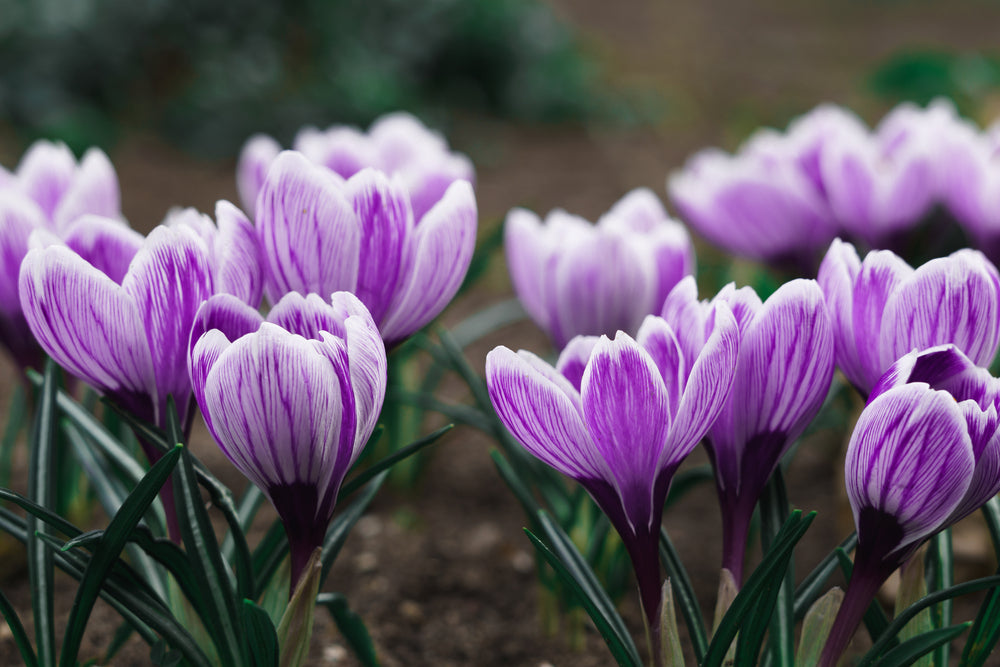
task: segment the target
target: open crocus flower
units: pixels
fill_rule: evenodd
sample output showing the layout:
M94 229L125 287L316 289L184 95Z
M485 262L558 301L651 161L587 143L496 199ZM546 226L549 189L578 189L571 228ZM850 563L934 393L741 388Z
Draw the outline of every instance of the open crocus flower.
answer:
M342 481L374 430L386 394L386 351L371 315L354 295L338 291L329 304L315 294L306 297L290 292L271 310L266 321L253 309L230 295L218 295L203 304L192 332L189 362L191 379L197 400L211 433L232 463L267 494L285 526L290 548L292 591L314 549L322 545Z
M325 167L315 165L300 153L286 150L274 160L257 201L256 220L264 265L266 293L273 304L288 292L328 294L342 289L357 294L378 325L388 346L399 342L429 322L451 301L461 285L474 251L477 222L476 202L470 183L456 180L419 222L415 224L408 194L399 182L374 169L364 169L345 181Z
M263 279L261 270L259 244L253 225L241 211L228 201L220 200L215 207L216 221L192 208L176 209L169 212L162 224L169 226L186 226L193 230L204 242L208 250L216 292L234 295L253 307L259 307L263 294Z
M333 126L324 131L313 128L302 128L294 140L293 149L302 153L315 164L325 166L346 180L366 167L376 168L398 180L409 195L414 216L418 222L443 196L454 181L473 182L475 177L471 161L464 155L450 151L447 143L441 135L428 129L415 117L406 113L398 112L383 116L372 124L367 134L348 126ZM241 153L237 173L238 186L245 209L252 211L270 165L281 151L280 145L269 136L258 135L248 140Z
M20 298L18 294L18 276L21 262L28 251L29 238L34 230L44 228L46 223L44 214L34 201L17 191L0 189L0 267L4 271L0 283L0 342L7 350L16 363L23 369L30 367L39 368L43 355L29 328L22 311Z
M79 163L65 144L41 140L34 143L24 155L15 172L0 187L17 189L37 203L53 229L60 230L81 215L89 213L113 218L120 218L120 194L117 176L106 154L98 148L90 148Z
M661 203L650 190L644 188L631 191L594 225L583 219L560 210L550 212L544 223L533 212L515 208L508 214L505 227L505 247L511 278L517 295L533 320L548 333L557 348L561 349L576 335L612 335L620 329L633 335L645 316L659 311L668 293L679 280L693 271L694 259L690 238L682 225L668 217Z
M664 502L674 472L708 430L722 408L729 393L738 351L738 328L729 306L720 302L710 312L704 330L708 338L691 366L687 363L671 324L659 317L648 316L634 339L620 331L614 339L579 337L569 343L554 369L532 353L499 347L490 352L485 363L490 399L506 427L534 456L583 485L615 526L629 552L637 578L644 612L655 636L660 595L658 537Z
M976 365L955 346L947 345L907 354L897 361L878 383L856 425L847 451L845 479L858 533L858 543L852 577L823 653L821 665L834 666L879 587L928 538L971 513L1000 491L1000 420L997 415L998 381Z
M1000 339L1000 278L995 267L979 251L961 250L945 258L934 259L915 270L891 251L870 252L862 262L853 246L838 239L833 242L820 268L818 280L824 292L835 334L837 363L850 382L864 395L868 394L878 379L895 360L911 350L953 343L978 366L988 366L995 356Z
M731 572L738 586L742 580L743 560L751 517L760 495L785 452L802 433L818 412L827 394L835 365L833 334L819 286L812 280L795 280L783 285L763 304L751 288L735 289L730 284L712 302L725 302L733 309L740 326L740 344L732 391L705 442L714 469L723 522L723 567ZM688 277L670 294L664 307L664 318L677 323L688 358L696 355L704 341L704 319L712 304L697 301L695 282Z

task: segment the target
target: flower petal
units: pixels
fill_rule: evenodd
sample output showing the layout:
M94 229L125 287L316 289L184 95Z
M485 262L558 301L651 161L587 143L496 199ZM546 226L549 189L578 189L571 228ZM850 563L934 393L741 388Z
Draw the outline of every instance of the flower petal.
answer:
M237 168L237 187L244 210L255 211L258 196L262 187L271 164L281 151L281 145L271 137L261 134L251 136L244 145L239 156Z
M550 306L545 298L544 282L550 273L549 267L552 261L548 240L541 222L537 215L525 209L516 208L509 211L504 224L504 242L507 264L512 284L519 299L531 318L542 328L548 331L551 317Z
M699 301L696 282L692 276L686 276L671 290L663 304L662 317L674 333L683 351L687 369L691 369L699 355L708 335L706 325L710 306Z
M76 161L71 151L65 144L40 140L35 142L23 156L17 168L17 180L22 191L38 204L47 218L51 220L62 198L72 182L76 171Z
M973 401L967 400L958 404L967 422L975 460L975 469L966 492L958 506L952 513L947 522L954 523L967 516L980 507L1000 491L1000 420L995 407L991 404L985 411Z
M581 389L581 385L584 372L590 360L595 346L599 340L599 336L577 336L570 341L560 354L555 369L564 376L572 385L578 393Z
M832 242L820 266L817 280L824 294L826 305L834 332L836 362L849 381L857 387L861 387L865 384L867 375L861 363L854 327L854 287L861 270L861 261L853 245L842 241L838 238ZM875 332L865 332L871 336Z
M215 215L218 227L213 250L213 267L216 291L235 295L254 308L260 305L263 292L263 279L261 261L261 252L256 232L253 225L245 214L228 201L221 200L216 203Z
M121 219L121 199L118 179L115 171L106 154L98 148L90 148L84 155L75 175L53 213L53 221L58 229L63 229L82 215L91 214L113 219Z
M257 201L256 221L265 268L267 296L275 304L286 292L329 294L337 290L354 290L357 284L361 230L353 209L332 172L312 164L299 153L284 151L274 160Z
M143 236L118 219L87 214L76 219L68 227L63 236L66 245L118 284L122 283L131 262L146 240Z
M854 288L852 318L855 341L862 377L850 380L866 395L895 358L890 359L880 354L879 343L891 337L887 330L892 320L886 318L886 310L893 293L913 271L903 260L890 251L870 252L862 263Z
M663 318L650 315L646 317L638 332L636 340L650 355L658 369L666 390L671 415L677 415L680 398L687 380L688 370L680 344L671 328Z
M384 319L379 323L383 338L389 343L398 342L427 324L443 310L456 294L466 274L474 252L478 218L475 198L470 183L458 181L451 185L443 198L424 217L416 228L411 253L402 280Z
M319 332L326 331L340 338L344 338L345 333L343 319L333 307L317 294L302 295L296 292L289 292L272 308L267 317L268 321L286 330L308 339L322 340Z

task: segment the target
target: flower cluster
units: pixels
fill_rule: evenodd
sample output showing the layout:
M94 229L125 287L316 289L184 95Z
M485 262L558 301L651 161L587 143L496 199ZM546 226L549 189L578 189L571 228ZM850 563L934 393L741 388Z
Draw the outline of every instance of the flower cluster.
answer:
M983 133L957 115L950 103L938 101L923 109L909 104L898 105L872 131L851 111L826 104L793 121L785 133L760 129L733 156L712 148L692 156L684 168L670 177L667 188L683 219L716 245L736 254L763 261L811 267L811 259L837 235L874 248L892 248L938 206L945 207L994 261L999 228L991 202L1000 179L995 160L997 132Z

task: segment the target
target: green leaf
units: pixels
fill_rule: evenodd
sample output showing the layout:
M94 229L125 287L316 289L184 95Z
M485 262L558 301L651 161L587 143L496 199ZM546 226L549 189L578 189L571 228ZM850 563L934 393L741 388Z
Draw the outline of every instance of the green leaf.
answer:
M803 622L799 649L794 663L795 667L814 667L818 665L823 649L844 597L844 592L839 588L833 588L817 600L805 615Z
M706 633L704 621L698 601L685 568L665 529L661 527L660 534L660 558L667 576L671 579L681 611L688 629L697 664L701 664L708 649L708 638Z
M266 499L264 492L252 482L248 482L245 490L236 507L236 514L239 524L239 531L245 535L250 529L258 511ZM224 557L227 561L232 559L235 547L234 529L230 529L224 538L221 549Z
M449 424L430 434L411 443L379 461L358 474L343 486L338 494L337 503L341 502L364 485L371 479L424 448L435 442L454 427L454 424Z
M321 548L317 546L299 577L277 629L281 667L300 667L307 658L314 619L314 614L321 573Z
M544 511L538 511L537 519L552 547L547 546L527 529L526 533L535 547L561 578L578 597L580 602L597 627L612 653L620 665L641 665L636 648L622 619L583 557L561 527Z
M275 521L262 539L253 553L253 568L255 579L255 589L263 592L269 585L271 579L288 552L287 538L283 524L279 521Z
M881 662L878 662L880 656L891 648L895 648L893 644L902 628L923 610L935 604L963 595L1000 586L1000 575L994 575L956 585L944 590L931 593L906 609L892 621L857 667L870 667L877 664L881 667Z
M128 641L135 632L135 629L132 624L126 621L120 625L115 632L100 663L105 665L111 664L118 652Z
M794 657L794 594L795 582L793 562L790 558L783 580L772 604L774 614L762 607L758 608L758 618L770 618L770 654L778 667L793 667ZM766 552L789 515L789 504L782 472L779 466L768 482L760 498L761 530L762 552ZM739 638L743 641L743 633Z
M964 667L982 667L1000 639L1000 588L994 588L987 594L986 598L980 606L969 637L966 642L960 663Z
M198 609L199 615L208 630L224 664L237 664L241 662L241 645L238 639L238 629L241 625L238 605L233 588L232 573L224 562L202 499L189 448L182 448L180 462L174 475L174 488L181 534L188 555L197 564L194 570L200 586L206 591L207 608ZM171 439L182 443L182 437L176 410L171 397L168 401L168 421Z
M982 513L988 528L995 557L1000 561L1000 498L994 496L982 506Z
M45 365L45 371L31 439L29 445L30 456L29 467L29 498L43 508L53 508L56 498L55 480L56 476L55 438L56 420L55 403L58 367L50 358ZM27 544L29 578L39 664L43 667L56 665L53 586L54 565L52 551L43 545L42 536L48 534L48 528L33 514L29 514L26 525L29 537Z
M330 525L325 536L322 551L321 563L322 563L319 585L323 584L351 529L363 514L388 476L388 470L383 470L370 481L358 498L344 510L336 515Z
M246 639L246 653L250 659L247 667L277 667L279 658L278 637L274 626L267 612L250 600L244 599L241 607L244 635Z
M946 589L954 585L954 569L952 539L952 532L950 527L939 532L931 538L931 547L929 557L931 557L935 566L932 587L935 591ZM940 628L950 625L952 619L952 605L951 600L946 600L931 609L935 627ZM949 665L950 646L946 641L935 649L933 664L942 665Z
M68 620L62 648L61 663L62 667L73 667L76 663L78 653L86 625L103 583L118 559L131 533L143 516L176 466L182 447L178 446L171 452L163 456L150 470L133 492L128 496L103 533L83 574Z
M826 587L826 582L831 574L838 568L838 561L837 548L845 552L851 551L857 545L857 534L853 531L839 546L833 550L805 577L796 590L794 607L796 623L802 619L808 610L820 596Z
M878 659L878 667L905 667L915 664L919 659L951 641L963 633L972 623L967 622L945 628L934 630L905 641L898 646L890 650Z
M777 591L784 577L794 547L804 534L815 516L814 512L803 517L800 510L795 510L789 517L776 536L770 548L764 556L762 563L750 576L717 629L708 648L702 667L717 667L723 664L730 645L743 626L745 620L756 608L762 596L766 596L769 590Z
M671 582L669 577L664 580L661 590L661 606L659 614L660 622L661 659L663 667L684 667L685 663L682 646L679 636Z
M37 657L32 647L26 632L15 609L6 596L0 590L0 612L6 621L17 646L19 652L26 667L37 667L38 663Z
M897 615L907 607L927 595L927 581L925 567L925 559L928 550L926 546L922 547L899 568L900 578L900 585L895 599L894 612ZM924 610L901 630L899 637L900 641L904 641L931 631L935 628L929 610ZM934 663L932 656L926 656L917 662L918 667L933 667Z
M365 667L378 667L379 665L374 645L366 627L361 617L351 610L345 597L338 593L321 593L317 599L317 604L322 605L328 610L342 635L361 664Z
M495 332L502 328L526 319L527 314L518 298L511 298L476 312L451 329L451 334L458 346L464 348L486 336Z

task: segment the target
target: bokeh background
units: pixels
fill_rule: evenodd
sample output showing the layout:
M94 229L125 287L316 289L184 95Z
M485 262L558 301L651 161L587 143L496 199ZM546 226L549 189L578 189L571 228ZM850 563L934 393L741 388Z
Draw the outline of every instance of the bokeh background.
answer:
M1000 4L984 0L922 1L885 0L639 1L563 0L298 0L291 2L164 0L0 0L0 164L13 169L25 147L36 138L62 139L79 153L92 144L105 149L119 173L125 215L136 228L147 232L178 204L211 212L217 199L236 200L235 158L245 138L256 132L270 133L287 146L300 125L368 124L381 113L404 108L447 135L453 148L468 154L476 165L482 239L490 237L509 208L523 205L542 213L558 206L594 220L629 189L645 185L664 198L664 178L698 148L715 145L732 151L758 126L785 127L792 118L823 102L843 103L873 124L896 103L949 96L963 114L986 126L1000 115ZM604 665L612 661L598 638L590 635L583 653L573 652L558 632L550 637L538 626L531 549L520 530L524 518L487 458L489 442L461 430L438 448L417 487L381 497L349 542L328 586L345 592L368 624L386 665ZM838 430L801 453L789 478L793 505L825 511L811 529L812 550L798 556L808 566L846 534L837 474ZM718 514L711 488L685 498L666 519L707 608L715 596ZM482 283L445 312L445 325L512 294L500 253ZM760 276L762 268L730 259L699 242L699 279L712 286L725 276ZM546 351L548 342L527 322L505 329L468 352L477 369L492 344ZM353 664L328 619L319 618L312 660L317 664ZM88 640L96 653L117 625L106 609L93 620ZM16 570L3 589L24 610L30 603ZM996 566L976 559L977 545L955 541L976 574ZM0 631L0 663L16 660L11 638ZM144 664L149 655L139 646L122 654L122 664ZM202 434L198 454L209 456L212 443ZM642 628L633 604L624 605L631 622Z

